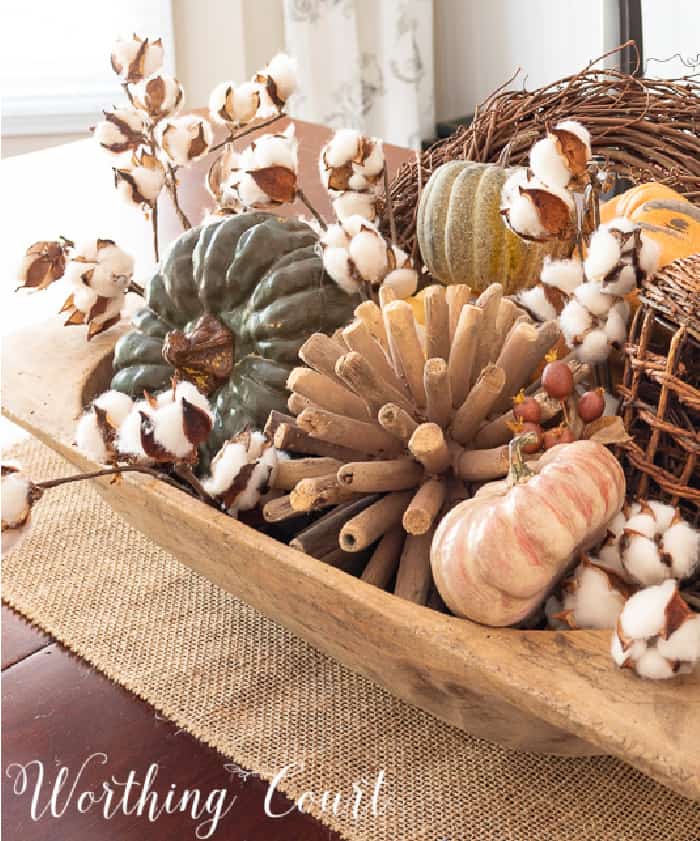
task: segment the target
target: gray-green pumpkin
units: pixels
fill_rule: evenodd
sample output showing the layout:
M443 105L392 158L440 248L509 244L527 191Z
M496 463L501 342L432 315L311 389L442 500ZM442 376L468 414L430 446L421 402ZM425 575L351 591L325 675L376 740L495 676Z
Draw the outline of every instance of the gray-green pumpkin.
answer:
M505 181L515 170L492 164L458 160L441 165L431 176L421 194L417 216L417 239L423 261L434 278L445 284L464 283L478 293L494 282L501 282L507 295L537 283L545 256L562 257L570 253L571 245L557 241L531 242L520 238L505 225L500 213L502 188Z
M231 216L187 231L173 243L147 288L147 307L138 311L133 321L134 330L124 335L115 347L113 388L139 398L145 390L156 391L167 388L175 369L163 358L163 347L169 331L190 331L204 315L213 316L232 333L234 365L227 380L210 395L215 416L213 432L203 453L204 462L223 442L246 426L262 427L271 409L286 411L287 392L285 385L289 372L298 362L298 349L312 332L330 333L350 320L358 299L343 292L325 275L317 248L317 235L303 222L260 213Z

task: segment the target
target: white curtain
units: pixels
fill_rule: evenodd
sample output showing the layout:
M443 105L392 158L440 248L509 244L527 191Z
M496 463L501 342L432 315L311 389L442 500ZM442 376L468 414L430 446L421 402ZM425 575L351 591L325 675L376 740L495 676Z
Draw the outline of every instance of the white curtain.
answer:
M433 33L433 0L285 0L285 34L287 51L299 61L300 92L290 106L293 116L326 124L335 128L350 127L392 143L418 148L421 140L434 136Z

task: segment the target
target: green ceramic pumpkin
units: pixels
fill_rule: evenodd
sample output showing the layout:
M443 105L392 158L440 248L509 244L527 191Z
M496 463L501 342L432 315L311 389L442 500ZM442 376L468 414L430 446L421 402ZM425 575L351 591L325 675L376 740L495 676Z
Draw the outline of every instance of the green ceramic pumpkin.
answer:
M245 426L262 427L272 409L286 411L286 378L298 361L298 349L312 332L330 333L350 319L359 299L346 294L325 276L317 249L317 235L304 222L258 213L231 216L184 232L172 245L149 284L146 297L147 307L138 311L133 321L134 330L124 335L115 347L113 388L139 398L144 392L166 389L175 370L162 356L167 334L174 330L186 333L205 315L213 316L227 329L222 332L233 345L233 366L225 379L210 395L215 417L214 427L202 459Z
M478 293L494 282L501 282L507 295L537 283L545 255L564 256L570 252L570 245L555 241L542 243L523 240L506 227L499 212L502 186L513 170L490 164L457 160L441 165L431 176L421 194L417 216L417 239L423 261L434 278L445 284L465 283Z

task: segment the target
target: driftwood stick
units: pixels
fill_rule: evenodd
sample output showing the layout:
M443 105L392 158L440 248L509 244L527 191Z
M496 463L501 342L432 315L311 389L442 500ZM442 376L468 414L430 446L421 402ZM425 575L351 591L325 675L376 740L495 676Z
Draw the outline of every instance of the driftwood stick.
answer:
M339 483L350 491L365 492L384 492L413 489L421 479L424 472L422 466L409 456L390 460L361 462L352 462L341 466L337 472L337 479Z
M308 456L314 455L333 458L344 462L361 460L366 453L345 447L337 446L311 436L294 423L282 423L275 431L273 437L273 444L279 449Z
M403 408L408 414L413 414L415 408L404 394L387 382L381 379L361 354L352 351L340 357L336 365L336 372L340 379L367 403L374 418L385 403L395 403Z
M388 494L348 521L342 528L340 532L340 547L346 551L360 551L369 546L390 529L400 523L404 512L413 494L412 490Z
M318 559L324 563L355 577L358 577L365 567L366 561L366 557L361 553L349 553L344 551L337 547L336 549Z
M424 383L427 406L427 416L430 421L444 427L448 425L452 416L453 409L452 404L452 396L448 365L444 359L440 358L427 359L424 368Z
M493 283L484 290L476 301L476 305L482 310L483 315L480 326L479 337L472 374L472 383L476 380L481 372L491 360L498 340L497 327L496 327L499 310L503 295L503 286L499 283Z
M446 299L449 311L449 337L451 345L453 341L463 306L469 303L471 299L471 288L464 284L456 284L446 287Z
M422 605L426 604L432 581L430 562L430 549L432 538L432 529L421 535L408 535L405 541L398 568L394 593L397 597Z
M353 491L338 483L335 472L324 476L304 479L298 483L289 495L290 506L296 511L305 512L314 510L354 499L356 495Z
M356 320L343 330L343 338L349 350L360 353L381 379L386 381L399 391L406 391L405 386L396 375L382 346L374 337L365 323L360 320Z
M383 589L387 588L398 566L401 553L405 538L404 530L399 527L393 527L382 537L372 555L361 577L363 581Z
M449 359L450 343L450 314L447 302L445 287L437 285L432 285L425 290L424 300L425 310L426 338L426 355L427 359L440 358L446 361Z
M462 308L451 347L449 363L449 372L453 405L461 406L467 395L470 387L473 367L480 338L479 333L483 315L481 308L466 304Z
M274 487L282 490L289 491L293 489L300 480L307 479L337 473L343 463L339 460L331 458L303 458L279 461L275 476Z
M306 397L319 407L338 414L345 415L351 418L367 421L371 416L365 402L345 386L338 383L336 377L332 378L309 368L294 368L287 379L287 388Z
M441 509L446 497L446 484L444 480L433 478L424 482L418 490L406 509L402 520L404 529L410 534L424 534L430 529Z
M418 336L415 319L412 308L406 301L397 300L388 304L384 309L384 313L387 331L404 379L416 403L420 407L425 406L426 398L423 380L423 373L425 358Z
M295 425L296 421L294 416L282 413L276 410L272 410L269 415L264 428L265 435L269 438L273 438L278 428L285 424Z
M331 338L321 333L316 333L311 335L301 347L298 354L300 359L313 369L331 378L336 380L335 366L338 359L345 351L343 347Z
M462 405L458 410L453 420L451 430L453 439L463 446L469 443L476 433L484 420L489 414L495 402L499 397L505 384L505 374L502 369L490 362L481 372L476 382Z
M408 447L415 458L423 464L428 474L435 475L442 473L448 468L451 462L451 455L441 427L433 423L425 423L419 425L409 440Z
M511 298L502 298L499 304L495 329L496 335L492 351L492 355L490 361L495 362L498 358L504 342L507 336L517 319L525 315L525 313Z
M465 450L457 462L456 469L459 476L466 481L481 482L504 477L509 473L509 449L507 444L496 448L483 450Z
M288 402L288 408L291 415L298 416L305 408L319 408L313 401L308 398L294 392L289 395Z
M511 400L526 379L529 372L533 371L539 359L535 360L538 344L538 331L536 325L524 321L515 323L508 335L498 358L497 365L506 373L506 381L500 397L494 407L494 412L503 412L510 406Z
M339 548L339 532L343 525L377 500L376 496L368 495L356 500L340 504L322 516L308 527L297 534L290 544L293 548L301 550L314 557L319 558Z
M378 411L378 421L383 428L404 444L408 444L408 442L418 426L417 422L405 410L395 403L387 403Z
M378 424L358 420L321 409L306 409L296 418L300 428L314 437L335 445L350 449L355 445L368 454L378 456L391 456L400 453L400 446L394 437L388 433Z
M356 308L354 312L355 317L364 323L367 327L370 333L380 344L385 352L388 352L388 343L386 331L384 324L382 313L378 305L372 301L365 301Z
M269 523L274 523L281 522L296 517L301 516L303 513L292 508L289 495L283 495L267 502L263 507L262 511L264 520Z

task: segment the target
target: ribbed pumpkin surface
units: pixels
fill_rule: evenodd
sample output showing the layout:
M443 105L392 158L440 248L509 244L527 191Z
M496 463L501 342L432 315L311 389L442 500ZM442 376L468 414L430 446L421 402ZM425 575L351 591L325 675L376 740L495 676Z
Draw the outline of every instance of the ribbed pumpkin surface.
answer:
M262 213L253 213L234 216L189 230L173 243L147 288L147 307L137 313L133 322L135 329L122 337L115 348L113 388L140 397L145 389L155 392L168 386L174 370L161 356L166 333L174 329L186 330L206 312L216 316L234 335L234 367L228 381L211 396L216 421L208 446L213 450L246 425L262 427L271 409L286 411L286 378L298 361L298 348L313 331L330 333L350 319L359 299L347 295L325 276L317 249L317 236L307 224Z
M431 176L421 194L417 217L417 237L423 261L435 278L445 284L464 283L479 292L493 282L501 282L507 295L533 285L538 279L545 255L564 256L570 249L568 245L557 242L538 243L525 241L509 230L500 216L500 199L503 183L514 170L488 164L457 160L441 165Z

